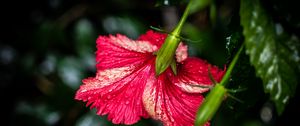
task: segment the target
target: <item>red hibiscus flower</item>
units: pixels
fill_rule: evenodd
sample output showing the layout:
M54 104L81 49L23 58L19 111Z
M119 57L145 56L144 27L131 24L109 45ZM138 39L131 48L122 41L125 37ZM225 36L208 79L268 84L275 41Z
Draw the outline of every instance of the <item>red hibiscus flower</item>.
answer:
M156 76L155 68L156 53L163 43L167 35L150 31L144 35L140 36L139 40L132 40L122 35L118 34L115 36L100 36L97 40L97 53L96 51L97 71L96 76L84 79L82 84L76 94L75 99L85 101L90 108L97 108L97 115L108 115L108 119L115 124L133 124L140 120L141 117L146 118L150 117L154 119L162 121L165 126L193 126L197 109L204 99L202 93L210 89L202 87L212 85L208 72L209 65L206 61L196 58L187 58L187 46L180 43L176 51L177 71L176 76L173 72L170 67L160 75ZM219 69L213 65L210 70L214 78L218 81L220 81L225 71Z

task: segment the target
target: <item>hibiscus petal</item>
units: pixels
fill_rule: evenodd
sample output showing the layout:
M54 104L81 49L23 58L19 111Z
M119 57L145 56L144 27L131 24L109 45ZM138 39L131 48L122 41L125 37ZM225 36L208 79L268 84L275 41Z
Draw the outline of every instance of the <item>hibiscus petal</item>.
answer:
M153 30L150 30L146 32L146 34L140 36L138 40L145 41L147 41L154 45L155 45L159 48L161 47L164 42L167 35L168 34L164 34L152 31Z
M162 74L156 78L154 74L150 76L152 81L148 81L143 96L143 102L146 110L152 118L159 120L163 122L164 126L193 126L197 110L200 105L205 98L199 93L190 93L183 91L172 83L170 79L173 73L169 68L164 75ZM209 126L209 123L205 124Z
M75 99L85 101L92 108L97 108L97 115L108 115L108 119L117 124L134 124L142 117L147 118L149 115L155 119L161 120L166 126L191 126L193 125L196 112L203 99L202 94L194 92L203 92L206 88L202 88L190 89L190 87L195 88L190 84L206 85L210 85L211 83L208 77L208 71L203 68L208 68L209 64L199 59L187 58L187 46L180 44L176 52L176 59L178 62L178 76L174 75L170 68L159 76L155 76L155 57L152 53L158 50L164 41L166 34L156 33L152 31L148 31L145 35L143 35L136 41L130 39L123 35L109 36L100 36L97 40L97 50L96 54L97 68L97 73L96 77L92 77L85 79L76 94ZM220 80L223 75L222 71L215 67L212 67L212 74L216 80Z
M125 36L118 34L115 36L100 36L97 40L97 50L96 54L97 68L99 70L114 68L126 66L131 65L142 65L145 61L151 57L153 52L157 50L159 48L155 45L154 45L147 41L135 41L130 39Z
M212 85L212 83L209 77L209 73L208 72L209 66L211 66L210 71L214 79L219 82L222 78L226 70L222 70L217 67L218 66L213 66L208 63L204 60L203 60L196 58L187 58L187 59L182 62L182 63L178 65L178 75L171 79L173 83L179 87L183 90L187 92L194 93L202 93L209 90L209 88L204 88L211 85Z
M97 108L97 115L104 115L108 114L108 119L113 121L113 123L118 124L126 124L128 125L136 123L141 117L147 118L148 115L143 106L142 101L142 96L145 85L149 76L149 71L150 67L149 65L137 70L133 67L116 68L98 72L96 78L89 78L85 79L76 94L75 99L84 101L88 102L87 105L91 105L90 108Z

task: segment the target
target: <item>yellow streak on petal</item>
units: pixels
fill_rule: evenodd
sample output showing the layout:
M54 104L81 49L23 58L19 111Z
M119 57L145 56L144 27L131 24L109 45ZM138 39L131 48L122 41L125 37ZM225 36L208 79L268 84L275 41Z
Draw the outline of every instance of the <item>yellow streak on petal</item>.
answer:
M143 93L143 102L145 109L151 117L156 117L155 109L156 101L155 103L156 90L154 90L154 86L153 84L154 84L156 80L155 76L152 76L149 78Z
M202 93L207 91L210 89L207 87L208 88L204 87L200 87L203 86L210 86L208 85L200 84L189 82L191 83L179 82L176 83L173 83L184 91L191 93Z
M128 67L124 67L108 69L101 71L97 71L97 74L95 78L97 80L86 80L85 85L82 86L85 86L81 92L84 92L92 90L97 89L110 85L119 80L130 74L131 74L134 69L134 66L126 66Z
M146 41L138 41L132 40L128 38L125 36L121 35L117 35L117 37L113 36L110 36L111 41L116 45L124 48L128 50L144 53L150 52L150 53L158 50L158 47L156 45L152 45L150 42Z

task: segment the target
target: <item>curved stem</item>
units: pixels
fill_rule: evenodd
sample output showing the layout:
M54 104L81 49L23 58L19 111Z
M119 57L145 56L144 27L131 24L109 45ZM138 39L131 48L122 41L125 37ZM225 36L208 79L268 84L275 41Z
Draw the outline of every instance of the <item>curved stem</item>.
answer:
M220 83L220 85L223 85L225 87L228 82L229 82L230 76L234 67L236 64L241 52L242 52L243 48L244 48L244 44L242 44L242 45L233 59L228 68L228 69L225 74L223 78Z
M189 14L192 3L193 0L190 0L184 12L184 13L175 29L171 32L173 33L171 34L176 35L177 38L179 36L184 23L185 23L186 20Z

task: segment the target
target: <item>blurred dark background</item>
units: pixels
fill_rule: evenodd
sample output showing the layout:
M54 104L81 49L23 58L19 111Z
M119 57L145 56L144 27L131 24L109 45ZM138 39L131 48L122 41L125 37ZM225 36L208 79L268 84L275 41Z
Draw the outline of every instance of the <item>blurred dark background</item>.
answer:
M113 125L103 117L97 116L94 110L89 110L84 103L74 100L73 97L83 78L94 76L95 68L94 52L96 51L95 40L100 35L122 33L133 39L146 32L152 26L164 29L168 31L176 24L185 6L184 2L173 0L62 0L33 0L29 1L13 0L0 1L0 89L2 115L0 125L7 126L106 126ZM299 103L299 90L291 100L282 116L277 115L272 103L264 93L260 80L255 77L254 70L249 64L248 57L244 54L244 59L239 62L247 67L239 68L245 71L237 80L231 82L236 85L242 81L251 85L248 92L242 92L236 97L246 102L240 103L234 100L228 100L221 108L212 121L212 125L223 126L227 125L254 126L267 126L297 124L297 115L300 111L298 107ZM204 9L198 11L191 15L183 31L183 36L193 40L200 40L209 41L213 44L195 44L195 42L187 42L190 46L190 54L194 56L200 56L212 63L221 66L227 63L235 47L226 48L226 37L231 36L237 41L242 41L238 12L238 0L228 0L219 4L220 17L218 23L214 24L210 22L208 10ZM144 119L135 125L146 126L162 125L150 119ZM233 45L240 42L231 41ZM231 86L235 89L240 87ZM292 30L296 30L291 26Z

